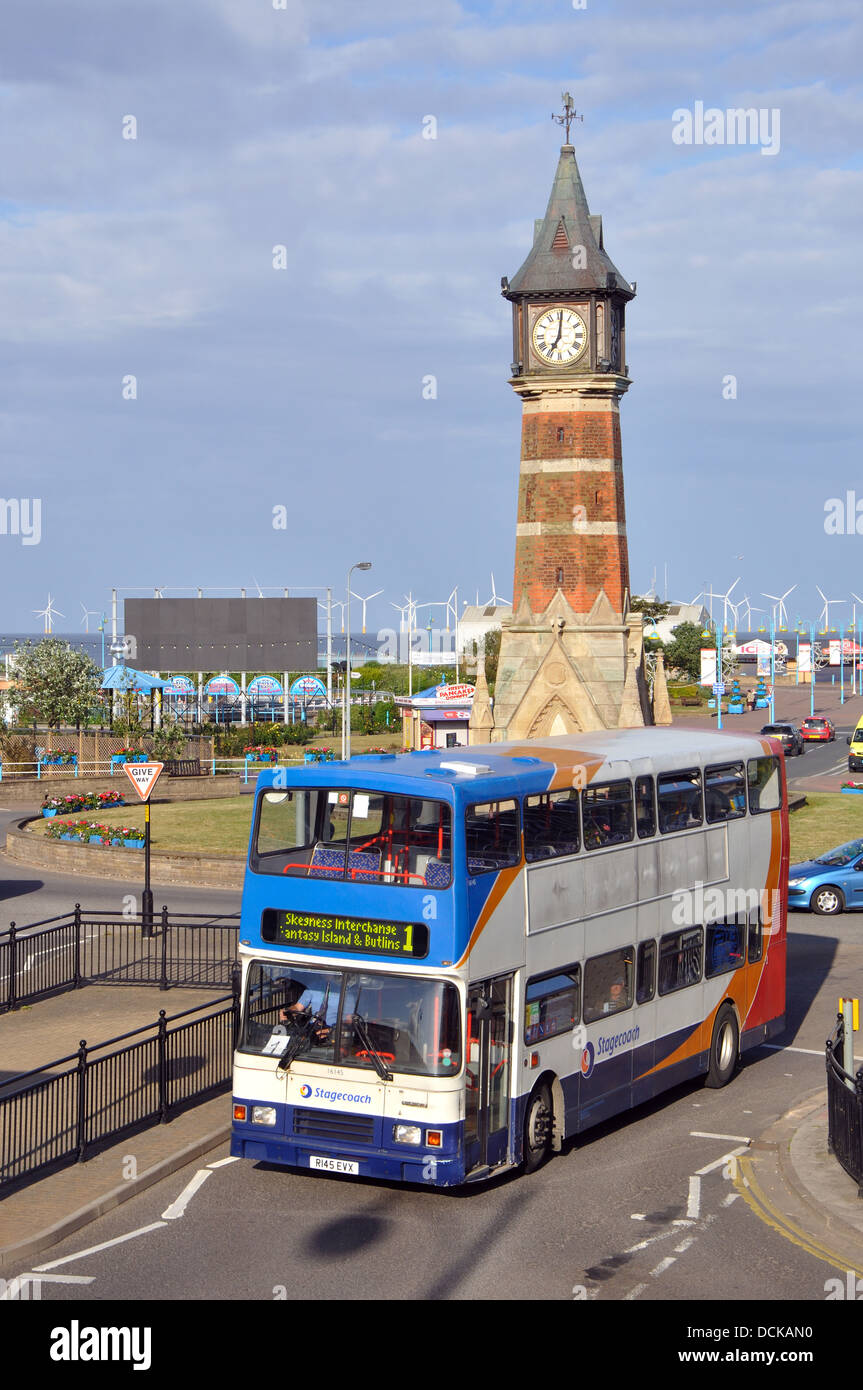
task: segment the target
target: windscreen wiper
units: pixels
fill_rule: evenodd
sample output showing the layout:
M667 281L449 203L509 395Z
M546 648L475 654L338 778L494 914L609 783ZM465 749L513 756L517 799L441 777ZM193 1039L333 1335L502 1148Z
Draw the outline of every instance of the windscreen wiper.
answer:
M363 1046L371 1058L378 1074L383 1081L391 1081L394 1076L375 1047L365 1021L361 1015L354 1012L352 1019L353 1027L359 1036Z
M312 1037L312 1029L315 1019L310 1017L302 1031L298 1029L288 1043L280 1059L277 1067L277 1071L287 1071L290 1067L292 1062L301 1052L310 1050Z

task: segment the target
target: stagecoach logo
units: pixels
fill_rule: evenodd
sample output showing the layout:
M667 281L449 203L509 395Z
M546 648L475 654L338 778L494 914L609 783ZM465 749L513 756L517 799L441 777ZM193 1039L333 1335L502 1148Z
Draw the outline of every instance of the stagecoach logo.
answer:
M590 1077L594 1068L594 1049L592 1044L588 1043L583 1050L581 1058L581 1074L586 1079Z
M307 1084L305 1084L300 1087L300 1096L305 1099L309 1098L312 1093L312 1088Z

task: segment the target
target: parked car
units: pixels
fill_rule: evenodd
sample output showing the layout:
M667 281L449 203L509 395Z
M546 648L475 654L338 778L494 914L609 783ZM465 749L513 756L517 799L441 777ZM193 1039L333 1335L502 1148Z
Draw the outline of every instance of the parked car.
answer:
M811 716L803 719L800 728L801 737L806 741L835 741L836 735L835 727L831 720L825 717Z
M782 743L784 752L789 756L794 755L802 755L805 750L804 741L799 730L789 723L774 723L763 726L760 731L761 735L773 737Z
M819 915L834 915L848 909L863 907L863 839L857 839L830 850L812 860L792 865L789 870L789 907L807 909Z

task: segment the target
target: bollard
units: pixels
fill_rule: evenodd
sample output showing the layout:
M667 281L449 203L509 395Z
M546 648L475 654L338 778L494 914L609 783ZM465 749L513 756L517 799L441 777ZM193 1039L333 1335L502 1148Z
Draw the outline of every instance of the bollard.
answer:
M859 1016L859 1001L855 998L839 998L839 1011L843 1018L843 1069L849 1079L846 1083L850 1089L855 1090L854 1075L854 1033L858 1030Z

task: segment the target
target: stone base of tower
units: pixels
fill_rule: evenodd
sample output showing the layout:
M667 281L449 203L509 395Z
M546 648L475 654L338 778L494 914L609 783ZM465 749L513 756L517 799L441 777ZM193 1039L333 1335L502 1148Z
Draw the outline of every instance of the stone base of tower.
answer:
M494 701L494 741L507 741L649 724L653 721L644 671L642 620L640 614L616 614L602 590L588 615L577 615L559 589L543 613L532 613L525 598L503 630Z

